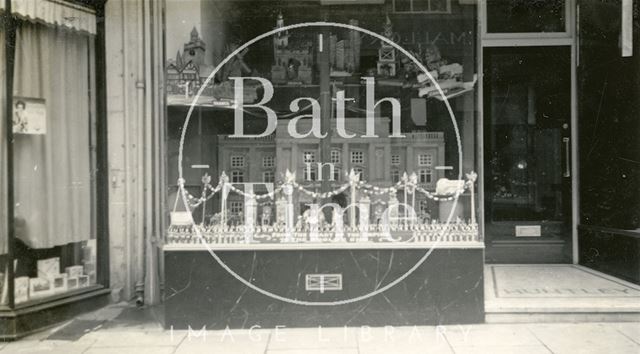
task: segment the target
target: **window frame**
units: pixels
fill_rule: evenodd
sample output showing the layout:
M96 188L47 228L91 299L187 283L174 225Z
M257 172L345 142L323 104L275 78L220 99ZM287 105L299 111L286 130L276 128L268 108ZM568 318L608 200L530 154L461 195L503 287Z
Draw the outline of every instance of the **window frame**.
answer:
M92 185L90 195L91 208L95 208L91 233L95 235L96 254L95 265L95 282L78 290L69 290L56 294L35 298L19 303L15 303L15 270L13 266L7 268L7 302L0 305L0 309L16 315L10 321L22 321L29 324L17 332L41 330L42 326L31 320L31 308L38 308L43 311L54 306L64 308L79 302L108 292L110 282L109 239L109 196L110 190L108 153L106 62L105 15L104 2L98 2L94 4L78 4L77 6L92 13L96 21L95 33L88 40L94 48L93 53L89 55L88 71L94 82L90 86L88 94L92 96L94 106L88 114L95 114L90 125L88 153L92 150L93 157L89 164ZM14 191L15 181L15 159L13 145L9 142L13 141L13 112L15 61L8 58L14 58L17 41L16 33L20 23L41 23L23 18L8 6L4 10L4 20L3 30L6 35L3 45L5 50L5 60L2 64L6 79L3 83L5 91L6 106L1 124L5 125L6 135L0 137L6 144L6 157L2 172L7 174L6 193L6 219L0 219L0 224L6 225L6 238L0 242L6 242L6 256L8 260L15 260L16 250L15 197ZM4 336L9 332L0 331ZM5 314L2 320L8 320ZM59 30L62 25L55 25ZM106 171L97 174L96 171Z
M229 210L230 214L235 215L239 213L244 213L244 203L243 201L233 200L229 202ZM234 211L234 208L238 209L238 205L239 207L239 211Z
M341 156L342 154L341 150L336 149L332 149L330 153L330 163L335 164L340 164L342 160ZM334 158L335 156L335 160Z
M302 160L304 164L311 163L311 164L316 163L316 151L310 150L304 150L302 154ZM309 162L307 159L307 156L311 156L312 158Z
M392 169L390 173L392 174L390 176L392 184L393 183L396 183L400 181L400 171L396 169Z
M433 183L433 169L427 168L423 169L419 169L418 172L418 179L419 183L429 185ZM423 174L425 178L423 182Z
M230 167L233 168L244 168L246 165L245 156L241 155L231 155L230 158ZM240 159L241 163L241 164L238 165L234 163L234 159Z
M264 168L274 168L275 166L275 156L271 155L265 155L264 157L263 155L262 166Z
M269 171L263 171L262 176L262 182L265 183L275 183L275 172L271 170L267 170ZM270 176L270 180L268 182L267 178L267 174L268 175Z
M574 30L571 24L571 19L574 14L575 0L565 0L565 31L561 32L508 32L498 33L488 32L487 0L481 0L478 7L479 17L480 36L482 41L482 46L514 46L519 45L524 46L547 45L571 45L573 42L573 34Z
M352 150L354 151L350 151L350 163L353 165L361 165L365 164L364 151L360 150ZM354 161L354 156L356 155L360 155L360 161Z
M442 11L438 10L431 10L431 2L434 0L429 0L429 10L414 10L414 0L407 0L410 4L410 11L396 11L396 2L399 0L392 0L392 14L419 14L423 15L428 14L432 14L436 15L441 14L451 14L451 0L444 0L446 3L446 10Z
M418 155L418 166L425 167L431 167L433 164L433 154L431 153L423 153ZM423 163L423 156L425 161Z
M231 175L230 177L231 183L244 183L244 171L240 170L233 170L231 171ZM241 180L236 180L238 178Z

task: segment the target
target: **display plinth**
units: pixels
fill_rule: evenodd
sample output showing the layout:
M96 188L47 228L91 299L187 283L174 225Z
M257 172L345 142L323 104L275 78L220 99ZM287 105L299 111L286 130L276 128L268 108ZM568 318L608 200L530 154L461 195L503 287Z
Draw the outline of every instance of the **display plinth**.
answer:
M331 306L310 306L294 304L275 299L249 288L222 268L203 245L169 245L164 247L165 273L165 328L182 329L201 329L250 328L257 325L263 328L285 327L416 325L479 323L484 321L483 270L483 248L481 243L469 244L455 247L436 246L427 259L408 276L391 288L370 298L347 304ZM227 246L226 250L216 249L215 253L227 266L256 286L280 296L307 302L333 302L361 296L380 288L399 278L416 264L429 251L430 245L400 244L377 244L370 247L349 247L354 245L303 245L307 249L296 249L294 245L284 245L287 249L275 249L276 245L258 250L249 245ZM307 277L340 276L340 290L334 290L336 284L326 283L327 287L309 286Z
M56 325L72 319L76 316L105 306L109 303L111 290L98 285L97 285L44 299L33 301L23 304L17 305L15 309L0 310L0 340L14 340Z

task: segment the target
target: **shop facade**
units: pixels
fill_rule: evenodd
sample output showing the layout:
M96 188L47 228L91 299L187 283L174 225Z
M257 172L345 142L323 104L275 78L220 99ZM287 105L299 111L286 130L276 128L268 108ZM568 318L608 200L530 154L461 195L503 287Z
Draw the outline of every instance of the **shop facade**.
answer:
M161 304L166 328L240 328L251 326L423 325L484 322L484 264L581 264L631 282L640 283L639 189L639 121L638 4L632 2L550 1L533 5L526 2L436 0L340 1L201 1L108 1L95 6L74 2L63 7L81 13L72 24L41 19L16 5L2 35L16 45L5 54L7 85L4 89L3 163L8 166L2 194L7 223L3 301L8 317L41 307L61 308L60 300L82 309L91 298L97 307L109 300L135 300L142 304ZM71 60L65 47L50 48L40 35L70 46L87 57ZM60 69L37 63L47 55L60 58ZM28 114L34 121L15 120L18 106ZM88 284L70 289L69 280L77 278ZM68 82L68 91L54 90L62 82Z

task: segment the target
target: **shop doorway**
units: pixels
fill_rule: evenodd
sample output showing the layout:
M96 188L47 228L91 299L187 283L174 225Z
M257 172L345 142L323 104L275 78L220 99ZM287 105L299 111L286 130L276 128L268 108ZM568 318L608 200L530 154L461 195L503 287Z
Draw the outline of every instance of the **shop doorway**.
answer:
M509 46L505 47L484 47L483 52L483 84L484 192L486 259L488 263L569 263L572 259L572 170L571 162L572 86L572 46Z

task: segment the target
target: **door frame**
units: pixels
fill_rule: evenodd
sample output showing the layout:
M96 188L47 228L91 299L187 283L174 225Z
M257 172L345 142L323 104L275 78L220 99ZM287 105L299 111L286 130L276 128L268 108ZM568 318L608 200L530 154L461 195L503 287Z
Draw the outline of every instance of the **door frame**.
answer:
M578 25L577 17L579 13L579 8L575 0L566 0L565 13L566 31L553 33L501 33L497 34L487 33L487 5L486 0L478 0L477 12L478 10L477 33L479 33L477 46L478 98L477 104L478 110L478 118L476 126L477 132L477 156L479 176L478 181L480 213L479 212L480 231L485 241L487 240L485 227L486 223L484 203L485 194L484 145L484 94L483 90L484 80L483 70L484 66L484 48L493 47L509 47L562 46L570 47L570 64L571 88L570 97L571 113L570 117L571 155L571 260L574 265L579 263L578 244L579 202L579 170L578 149L577 84L578 48Z

